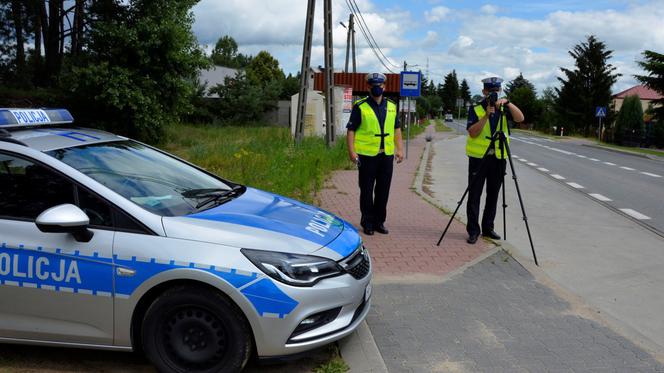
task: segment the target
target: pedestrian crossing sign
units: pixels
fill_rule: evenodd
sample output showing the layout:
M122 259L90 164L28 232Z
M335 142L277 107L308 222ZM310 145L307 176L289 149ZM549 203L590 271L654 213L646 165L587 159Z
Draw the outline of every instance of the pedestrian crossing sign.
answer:
M596 107L596 117L606 117L606 107Z

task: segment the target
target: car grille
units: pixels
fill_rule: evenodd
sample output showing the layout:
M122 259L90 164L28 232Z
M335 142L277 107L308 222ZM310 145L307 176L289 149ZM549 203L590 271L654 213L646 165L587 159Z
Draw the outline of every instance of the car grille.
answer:
M343 266L347 273L351 274L354 278L361 279L367 276L370 270L370 262L368 254L363 246L360 246L354 253L342 262L342 266Z

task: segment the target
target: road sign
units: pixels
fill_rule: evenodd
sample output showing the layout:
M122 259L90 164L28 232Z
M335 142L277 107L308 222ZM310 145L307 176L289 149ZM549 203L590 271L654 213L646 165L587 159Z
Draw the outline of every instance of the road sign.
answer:
M403 97L419 97L421 94L421 73L417 72L403 71L400 75L401 80L400 89L400 95Z
M599 106L597 107L596 108L596 117L600 118L605 117L606 117L606 109L608 108Z

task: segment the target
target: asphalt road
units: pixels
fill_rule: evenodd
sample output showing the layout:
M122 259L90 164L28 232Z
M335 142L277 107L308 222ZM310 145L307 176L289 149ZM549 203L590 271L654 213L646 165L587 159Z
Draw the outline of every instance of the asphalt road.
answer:
M639 173L642 171L664 176L658 162L580 145L573 139L552 142L541 138L533 139L517 134L513 142L514 164L527 213L529 224L541 269L559 285L579 296L609 320L624 335L658 353L664 353L664 299L661 295L661 286L664 282L664 237L652 228L646 228L643 223L652 225L662 220L657 207L661 210L663 179ZM453 212L467 184L467 158L464 151L466 135L456 136L449 134L445 139L433 143L429 189L444 208ZM512 250L526 260L532 261L531 248L512 180L506 180L507 242L513 246ZM644 221L627 215L616 208L630 208L652 218ZM503 217L500 209L495 222L496 231L503 235ZM603 202L587 193L600 194L613 200ZM456 216L465 221L465 202ZM623 183L628 183L626 197L618 193ZM559 175L566 179L556 179L553 175ZM577 188L567 182L579 184ZM629 171L621 167L635 168Z
M642 157L584 145L583 141L569 140L554 140L544 137L515 133L511 138L511 148L514 161L530 167L567 186L587 195L604 206L620 213L624 216L652 229L664 237L664 161L650 159ZM465 129L465 125L456 122L451 126L461 133Z

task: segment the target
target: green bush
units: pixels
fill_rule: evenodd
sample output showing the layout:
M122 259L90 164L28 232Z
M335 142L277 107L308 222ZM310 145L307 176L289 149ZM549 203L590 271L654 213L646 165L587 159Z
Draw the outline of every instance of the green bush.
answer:
M623 102L615 122L614 131L614 141L619 144L626 142L632 142L636 141L635 139L640 137L644 134L645 126L643 116L643 111L640 99L637 95L630 95L625 98Z

